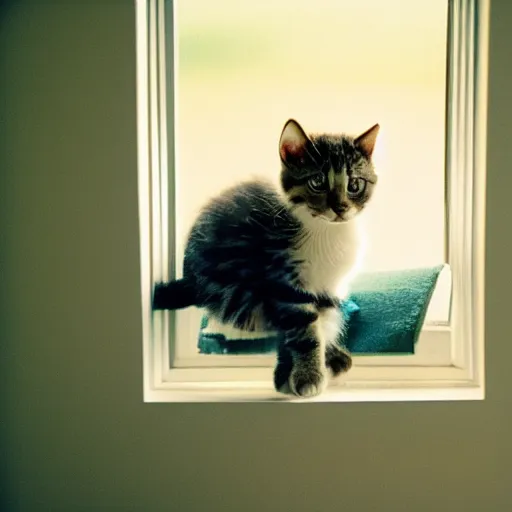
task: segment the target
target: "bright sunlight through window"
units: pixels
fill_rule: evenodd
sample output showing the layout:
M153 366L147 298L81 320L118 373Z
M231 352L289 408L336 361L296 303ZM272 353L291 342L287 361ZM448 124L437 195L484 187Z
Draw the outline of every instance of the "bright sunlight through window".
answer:
M288 118L295 118L309 131L329 131L359 134L377 122L381 126L375 158L379 180L376 195L364 215L369 243L363 270L388 270L430 266L445 262L445 152L447 21L448 8L446 0L366 0L288 0L255 2L235 0L188 0L176 3L175 35L176 177L176 266L180 273L187 234L200 208L212 195L240 180L263 175L278 182L280 166L277 148L280 131ZM448 321L450 277L443 273L429 310L428 321ZM194 352L201 311L191 309L177 313L178 331L187 333Z

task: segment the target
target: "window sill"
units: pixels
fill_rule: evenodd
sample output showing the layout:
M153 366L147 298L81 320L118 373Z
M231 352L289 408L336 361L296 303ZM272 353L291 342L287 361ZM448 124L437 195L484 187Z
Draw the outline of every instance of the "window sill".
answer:
M464 366L458 366L452 363L428 363L428 353L409 355L367 356L354 357L354 366L347 374L330 382L329 387L319 396L308 399L279 394L272 387L273 364L246 366L239 356L197 356L195 365L163 369L161 363L155 364L154 368L162 368L162 372L145 381L144 402L335 402L416 401L463 400L480 400L484 398L484 385ZM431 343L433 339L450 350L450 328L446 326L425 326L422 333L428 336L435 336L425 346L431 345L436 353L440 349ZM239 361L237 367L223 366L219 358Z
M144 398L145 403L164 402L193 402L197 403L222 402L280 402L303 403L354 402L434 401L484 400L484 387L466 379L434 382L425 380L414 383L394 381L348 382L341 385L332 385L320 395L316 397L305 399L283 395L276 392L264 382L228 383L199 383L185 387L173 385L167 388L146 390Z

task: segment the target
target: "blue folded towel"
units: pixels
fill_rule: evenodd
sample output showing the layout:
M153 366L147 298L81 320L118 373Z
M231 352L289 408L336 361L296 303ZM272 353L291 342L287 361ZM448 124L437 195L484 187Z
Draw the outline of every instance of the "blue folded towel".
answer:
M431 297L443 265L435 267L394 271L369 272L358 275L352 283L350 297L339 305L346 319L347 331L345 345L354 354L381 354L414 353L414 347L422 327ZM202 320L198 343L199 352L205 354L258 354L275 352L278 340L277 334L268 333L247 333L214 323L205 315Z

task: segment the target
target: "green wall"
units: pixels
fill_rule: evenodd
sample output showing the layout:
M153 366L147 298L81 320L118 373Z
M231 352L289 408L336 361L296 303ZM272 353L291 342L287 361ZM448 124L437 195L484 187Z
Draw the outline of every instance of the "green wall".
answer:
M480 402L279 405L275 404L142 404L136 156L134 1L2 1L0 15L0 379L0 454L2 511L99 510L250 512L255 511L407 511L512 511L512 345L510 324L512 241L512 177L510 148L512 136L512 1L494 0L491 15L487 278L487 400Z

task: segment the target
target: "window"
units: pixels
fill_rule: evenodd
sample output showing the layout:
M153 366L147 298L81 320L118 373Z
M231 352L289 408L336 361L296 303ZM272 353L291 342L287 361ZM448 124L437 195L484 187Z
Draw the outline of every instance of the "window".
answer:
M153 282L180 275L186 234L199 208L209 196L242 178L259 175L278 178L277 138L286 119L296 117L308 130L360 132L379 121L381 128L375 159L381 177L376 196L365 217L370 245L363 270L389 270L446 264L439 280L414 354L356 356L353 370L316 400L483 398L483 276L487 3L483 0L423 0L416 2L386 1L281 0L274 2L139 0L137 6L139 186L144 343L144 388L147 401L202 400L242 400L275 398L271 380L274 358L268 355L240 356L198 354L197 341L202 312L192 307L175 313L151 312L150 299Z

